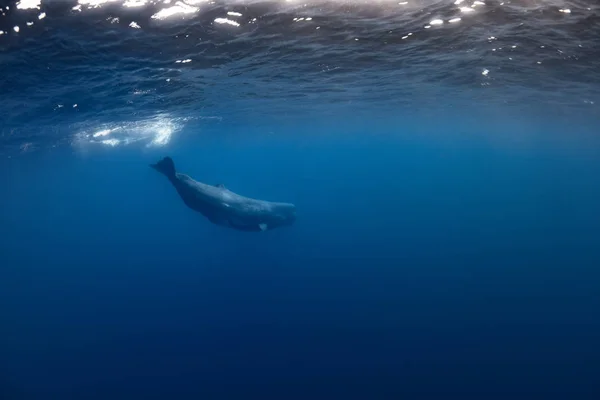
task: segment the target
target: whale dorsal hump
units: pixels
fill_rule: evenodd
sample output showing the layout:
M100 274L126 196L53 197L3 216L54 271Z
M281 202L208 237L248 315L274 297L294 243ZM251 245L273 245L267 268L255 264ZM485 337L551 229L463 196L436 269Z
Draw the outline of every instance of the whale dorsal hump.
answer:
M214 186L221 189L226 189L225 185L221 183L217 184Z

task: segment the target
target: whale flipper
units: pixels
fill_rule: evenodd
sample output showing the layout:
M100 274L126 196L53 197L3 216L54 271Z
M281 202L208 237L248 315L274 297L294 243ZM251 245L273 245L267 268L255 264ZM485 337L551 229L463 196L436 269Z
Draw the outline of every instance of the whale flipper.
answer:
M167 156L155 164L150 164L150 168L151 167L162 173L168 177L171 178L175 177L176 171L175 166L173 160L169 157Z

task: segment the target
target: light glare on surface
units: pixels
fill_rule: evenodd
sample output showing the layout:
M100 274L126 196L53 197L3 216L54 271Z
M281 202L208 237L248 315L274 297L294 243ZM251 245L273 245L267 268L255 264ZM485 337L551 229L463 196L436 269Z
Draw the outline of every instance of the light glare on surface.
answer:
M147 0L128 0L124 2L123 6L128 8L137 7L143 6L147 4Z
M221 24L228 24L237 27L241 25L235 21L225 18L217 18L213 21L216 23Z
M198 13L204 4L215 4L215 0L77 0L76 4L71 9L75 11L82 11L101 7L108 4L115 4L127 8L139 9L148 6L156 7L151 18L155 20L163 20L174 17L183 17ZM282 3L295 4L303 4L304 8L310 3L315 3L319 2L352 4L357 3L372 3L367 0L277 0ZM486 2L478 0L450 0L454 5L463 5L456 8L464 13L473 12L475 7L484 6ZM241 26L239 22L235 21L235 17L241 17L243 13L236 11L227 11L227 16L232 18L216 18L213 23L230 25L237 27ZM379 5L385 8L398 7L417 7L415 2L392 0L379 0ZM40 9L43 0L20 0L17 4L17 8L23 9L34 8ZM425 29L435 25L443 25L445 21L437 18L426 25ZM314 17L296 17L293 21L312 21ZM461 21L457 16L446 21L451 23ZM236 4L242 0L230 0L225 3ZM136 23L131 23L130 28L140 28ZM560 12L569 13L570 9L561 9ZM38 18L41 19L45 17L45 13L41 13ZM257 19L253 19L250 24L254 23Z
M41 0L22 0L16 5L17 9L28 9L39 8L41 4Z
M78 0L79 5L84 5L90 7L96 8L101 6L104 4L116 1L118 0Z
M168 18L178 14L189 14L196 13L199 9L198 7L194 7L180 1L177 1L175 5L171 7L162 10L151 16L151 18L160 20Z
M93 135L94 138L98 137L105 136L109 135L112 131L113 130L107 129L106 130L102 130L94 134Z

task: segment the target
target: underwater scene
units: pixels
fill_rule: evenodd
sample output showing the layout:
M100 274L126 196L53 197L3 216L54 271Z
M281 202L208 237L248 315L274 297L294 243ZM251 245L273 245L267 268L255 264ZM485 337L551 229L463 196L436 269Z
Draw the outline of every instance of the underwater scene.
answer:
M0 400L190 400L194 399L357 400L600 400L600 3L592 0L9 0L0 3Z

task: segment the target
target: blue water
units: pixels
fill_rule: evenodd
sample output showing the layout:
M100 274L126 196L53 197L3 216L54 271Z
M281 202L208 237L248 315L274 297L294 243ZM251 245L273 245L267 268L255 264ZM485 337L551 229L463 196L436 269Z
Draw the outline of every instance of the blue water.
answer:
M593 2L487 2L463 13L461 22L447 22L461 13L452 2L431 1L398 4L235 2L200 3L198 11L162 21L151 17L167 6L156 3L132 10L118 1L92 8L72 2L48 1L28 10L12 6L0 16L0 254L0 400L157 399L599 399L600 366L600 167L598 49L600 10ZM167 155L173 158L179 171L208 184L224 183L233 192L261 199L295 203L298 216L294 225L265 232L241 232L218 226L186 207L166 178L148 166ZM217 17L239 21L239 26L214 22ZM445 24L424 26L439 17Z

